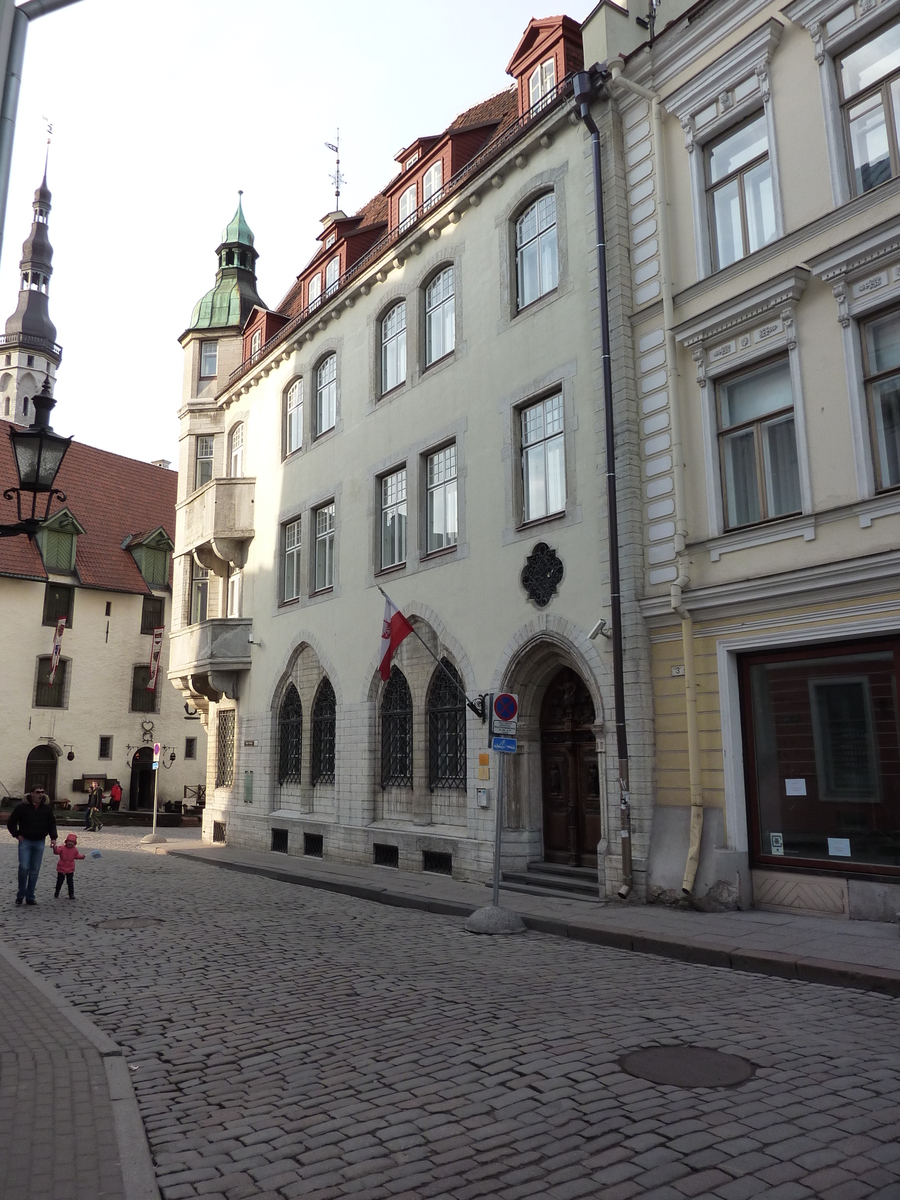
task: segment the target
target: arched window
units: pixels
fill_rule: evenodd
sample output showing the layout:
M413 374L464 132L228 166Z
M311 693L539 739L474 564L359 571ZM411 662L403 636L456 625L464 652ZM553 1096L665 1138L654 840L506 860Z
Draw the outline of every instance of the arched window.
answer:
M465 788L467 775L466 750L466 723L465 694L460 675L446 659L442 659L442 666L435 670L429 689L427 703L429 738L429 788Z
M294 684L289 684L279 711L278 728L279 762L278 776L279 784L301 782L302 723L302 703Z
M325 293L327 297L337 290L340 276L340 257L335 255L328 263L326 267L325 276L326 288Z
M552 57L534 69L529 80L529 101L531 109L535 112L546 106L552 98L552 94L555 88L555 62Z
M232 429L230 437L230 478L243 478L244 452L244 423L239 423Z
M309 280L308 289L308 305L311 310L316 307L320 302L322 287L322 278L319 272Z
M312 738L311 784L334 783L335 779L336 711L335 690L326 676L319 685L313 705L311 734Z
M334 427L336 420L336 382L337 358L336 354L330 354L320 365L317 370L316 381L316 437Z
M425 294L426 329L426 367L455 350L455 313L454 274L453 267L447 267L438 273L427 286Z
M406 343L406 301L401 301L392 307L382 320L382 393L386 393L405 382L407 366Z
M291 386L286 396L285 429L285 454L290 454L302 447L303 431L303 379L298 379Z
M551 192L540 197L525 210L516 222L517 306L520 310L556 288L558 283L558 261L555 193Z
M400 195L398 208L399 228L402 230L409 226L413 220L417 205L417 188L415 182Z
M383 789L391 786L412 787L412 721L413 717L411 692L402 672L394 665L383 695L381 709L381 756L382 760L381 783Z

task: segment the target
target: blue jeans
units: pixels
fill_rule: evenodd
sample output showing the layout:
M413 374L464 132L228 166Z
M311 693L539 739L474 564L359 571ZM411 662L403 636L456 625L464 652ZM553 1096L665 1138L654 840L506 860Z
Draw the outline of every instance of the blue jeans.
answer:
M18 888L17 899L25 898L26 902L34 900L34 894L45 846L44 840L23 840L18 845Z

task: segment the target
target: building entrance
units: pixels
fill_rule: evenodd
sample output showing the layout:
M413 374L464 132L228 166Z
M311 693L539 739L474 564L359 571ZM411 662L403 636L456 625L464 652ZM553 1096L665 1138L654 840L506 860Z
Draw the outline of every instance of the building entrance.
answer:
M56 801L58 756L51 746L42 745L34 748L28 755L26 761L25 786L25 793L29 792L36 786L42 786L51 802Z
M132 765L130 795L130 809L152 809L153 805L154 772L152 768L153 756L152 748L148 746L140 749L136 752L132 760Z
M596 867L597 845L601 838L601 802L596 740L592 727L595 721L594 706L586 686L578 674L570 668L563 668L554 677L548 686L541 708L541 741L544 861L575 866Z

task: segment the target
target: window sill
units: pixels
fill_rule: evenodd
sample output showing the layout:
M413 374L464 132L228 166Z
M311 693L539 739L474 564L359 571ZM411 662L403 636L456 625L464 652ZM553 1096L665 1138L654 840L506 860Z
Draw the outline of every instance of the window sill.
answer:
M815 519L814 514L795 514L788 517L782 517L728 531L724 534L705 543L712 562L718 562L723 554L749 549L785 540L801 537L806 541L816 540Z
M287 462L296 457L301 453L304 447L301 445L292 450L285 452L282 458L282 462Z
M526 305L516 308L514 318L531 313L537 308L556 299L559 294L558 286L549 290L533 300Z
M458 542L456 544L429 552L420 556L420 561L424 563L455 555L458 550Z
M313 438L313 445L328 437L330 435L335 433L337 425L336 424L328 428L315 434Z
M406 389L408 380L405 379L387 391L383 391L379 394L378 401L379 403L384 400L392 398Z
M455 356L456 350L455 345L454 348L439 358L425 364L423 370L423 374L451 360Z
M519 533L527 532L534 528L554 522L566 516L566 510L564 509L551 514L528 521L523 522L516 526L516 532Z
M281 600L278 605L279 609L283 609L299 605L300 596L290 598Z
M408 562L404 561L404 562L381 568L375 572L375 578L379 578L388 575L400 572L406 568Z
M330 585L330 586L319 589L309 593L309 598L310 600L324 597L334 593L334 585Z

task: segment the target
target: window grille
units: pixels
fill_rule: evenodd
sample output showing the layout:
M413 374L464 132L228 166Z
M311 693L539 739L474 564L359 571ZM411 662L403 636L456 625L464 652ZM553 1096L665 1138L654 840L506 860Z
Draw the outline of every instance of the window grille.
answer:
M399 850L397 846L384 844L374 843L373 848L374 865L395 868L399 868Z
M38 676L35 703L35 707L63 708L66 692L66 681L68 665L68 660L59 661L53 685L49 685L49 677L51 658L47 656L38 659Z
M185 760L195 760L197 756L197 737L186 737L185 741L184 756Z
M431 873L435 873L452 876L452 855L448 853L429 851L423 851L423 872Z
M101 760L108 760L112 759L113 736L109 735L101 735L99 739L99 747L98 758Z
M213 822L213 844L225 844L226 840L226 826L224 822Z
M381 709L381 752L382 762L381 783L383 789L391 786L412 787L413 754L412 749L412 698L408 684L402 672L396 666L391 669L391 674L383 695Z
M324 840L323 835L319 834L304 833L304 855L312 857L323 858Z
M150 665L140 665L133 668L131 707L131 712L147 712L152 713L157 711L157 691L147 690L150 678ZM159 680L156 687L159 688Z
M152 634L156 628L162 627L164 623L164 597L144 596L142 605L141 634Z
M288 853L288 829L279 829L273 828L271 831L271 851L286 854Z
M279 714L279 784L289 783L299 783L301 778L302 728L302 704L298 693L294 685L290 684L282 702Z
M336 697L329 679L325 677L321 682L317 691L313 706L311 727L312 747L311 785L335 782L336 715Z
M447 660L443 658L441 667L435 670L429 690L427 704L429 736L429 786L431 790L438 788L465 788L467 776L466 749L466 717L463 685L458 673ZM452 680L458 681L456 687Z
M217 750L216 773L216 788L231 788L234 782L235 732L235 709L228 709L219 711L217 722Z

